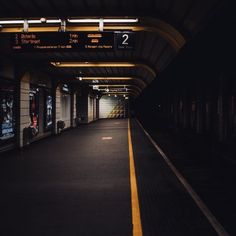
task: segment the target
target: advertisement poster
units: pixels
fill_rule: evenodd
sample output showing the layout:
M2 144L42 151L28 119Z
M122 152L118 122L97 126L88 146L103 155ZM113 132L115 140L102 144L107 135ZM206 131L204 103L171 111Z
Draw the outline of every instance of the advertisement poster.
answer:
M45 130L49 130L52 126L52 96L50 94L46 93L45 100Z
M15 136L15 128L14 109L14 98L13 93L14 95L14 90L10 88L4 88L4 86L3 85L1 89L0 87L0 140L6 140Z
M34 129L34 134L37 134L39 131L39 90L38 88L36 89L31 89L30 92L29 97L30 95L30 127Z

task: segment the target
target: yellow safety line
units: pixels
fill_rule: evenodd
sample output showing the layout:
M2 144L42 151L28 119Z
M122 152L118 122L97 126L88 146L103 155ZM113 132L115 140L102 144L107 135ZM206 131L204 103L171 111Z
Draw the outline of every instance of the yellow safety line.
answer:
M131 135L130 123L130 119L128 119L128 139L129 153L130 173L131 194L132 216L133 232L133 236L142 236L142 229L140 213L139 201L138 194L137 184L135 170L134 158L133 151Z

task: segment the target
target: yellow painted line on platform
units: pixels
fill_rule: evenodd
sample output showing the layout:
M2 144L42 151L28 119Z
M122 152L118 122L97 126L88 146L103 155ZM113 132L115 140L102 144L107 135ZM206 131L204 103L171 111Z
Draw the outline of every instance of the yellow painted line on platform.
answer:
M131 134L130 123L130 119L128 119L128 139L129 153L130 173L131 194L131 198L132 216L133 232L133 236L142 236L142 227L141 220L139 203L138 192L136 177L135 168L133 151Z

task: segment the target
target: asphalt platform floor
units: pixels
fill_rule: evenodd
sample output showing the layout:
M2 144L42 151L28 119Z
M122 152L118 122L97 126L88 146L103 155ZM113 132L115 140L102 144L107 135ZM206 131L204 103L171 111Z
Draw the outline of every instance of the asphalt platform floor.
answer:
M189 130L181 130L169 129L164 122L156 117L156 119L140 119L140 121L152 138L158 144L174 165L184 177L204 202L212 213L228 233L230 235L236 235L236 226L235 222L236 216L236 190L235 186L236 180L236 165L233 161L235 150L232 152L232 146L228 149L221 149L223 145L210 137L202 134L197 135ZM230 158L228 155L229 153L233 155Z
M1 155L0 162L0 236L7 236L114 236L132 236L132 224L128 142L128 119L102 120L70 130L63 132L58 136L47 138L31 145L27 148L20 151L13 151ZM131 131L138 188L142 227L144 236L210 236L217 235L205 217L197 207L191 198L145 135L136 121L131 120Z

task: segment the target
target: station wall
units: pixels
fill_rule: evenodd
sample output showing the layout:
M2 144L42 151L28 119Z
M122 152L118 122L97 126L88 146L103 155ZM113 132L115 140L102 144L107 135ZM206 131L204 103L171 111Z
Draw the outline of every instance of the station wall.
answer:
M126 111L126 107L125 100L119 97L109 96L104 96L100 99L99 110L99 118L103 119L106 118L124 118L127 116Z

